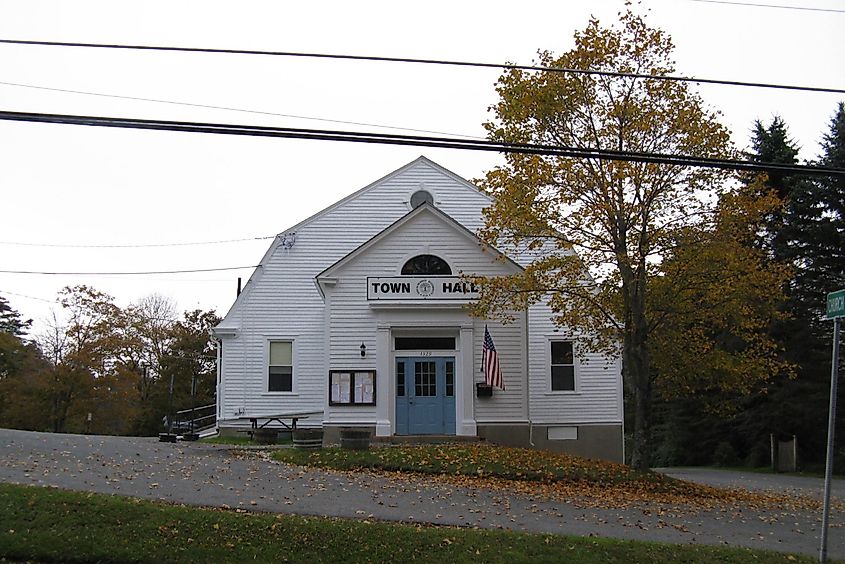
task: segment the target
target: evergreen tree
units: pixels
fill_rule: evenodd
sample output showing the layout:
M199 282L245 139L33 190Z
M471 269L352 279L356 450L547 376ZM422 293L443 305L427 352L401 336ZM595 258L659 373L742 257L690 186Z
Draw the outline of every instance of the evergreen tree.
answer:
M22 373L24 365L26 365L30 356L38 350L33 346L29 346L23 339L26 330L33 321L22 321L19 313L11 307L6 299L0 296L0 386L5 380L16 377Z
M17 337L22 337L26 335L26 330L32 325L32 320L22 320L20 313L15 310L10 306L8 301L2 296L0 296L0 332L4 332Z
M815 195L820 213L816 218L816 237L819 242L807 270L818 278L818 289L822 294L840 289L845 287L845 176L823 177L816 184L817 189ZM823 153L819 165L832 168L845 169L845 103L840 102L830 124L830 130L823 138ZM821 309L821 301L815 304Z
M795 378L780 375L767 389L748 399L740 421L740 429L757 444L766 442L768 433L798 436L799 458L806 464L820 463L824 457L826 410L819 408L828 404L830 326L822 320L826 293L845 286L845 182L842 178L824 177L812 179L771 172L767 183L783 200L782 210L768 218L766 238L770 243L773 257L788 261L794 270L787 290L788 299L784 306L787 319L774 324L771 330L774 337L782 343L784 357L796 367ZM755 153L752 157L756 161L789 164L797 163L797 148L788 136L786 124L776 117L768 128L756 122L752 143ZM823 138L823 153L819 165L837 168L845 168L845 108L840 104L829 131Z
M827 354L824 365L829 373L830 356L831 322L821 320L821 315L825 307L825 295L830 292L845 288L845 177L821 177L815 185L817 189L814 195L821 213L815 217L813 232L816 240L815 252L807 263L803 280L806 287L810 289L807 293L808 307L815 309L815 333L819 335ZM840 102L830 124L828 133L824 135L822 144L823 152L819 164L830 168L845 169L845 103ZM835 457L834 468L839 472L845 471L845 419L839 416L836 432L838 446ZM840 409L845 401L845 366L845 361L840 357L839 403ZM826 387L825 400L828 393Z
M761 163L786 164L796 164L799 151L793 140L789 138L787 126L780 116L775 116L768 128L759 120L755 121L751 140L752 152L748 155L750 160ZM782 172L776 171L768 171L767 185L776 190L778 196L781 200L785 200L789 197L795 183L795 177L789 176Z
M757 184L773 192L781 201L782 205L770 213L766 219L762 236L757 243L768 250L774 260L793 260L796 254L789 244L797 235L792 208L796 203L796 195L806 193L809 182L805 178L799 177L775 170L768 170L760 183L758 178L752 177L746 182L750 185ZM775 116L767 127L759 120L755 121L752 133L751 143L752 151L747 154L749 160L760 163L768 163L784 165L797 165L799 148L789 136L787 126L781 117Z

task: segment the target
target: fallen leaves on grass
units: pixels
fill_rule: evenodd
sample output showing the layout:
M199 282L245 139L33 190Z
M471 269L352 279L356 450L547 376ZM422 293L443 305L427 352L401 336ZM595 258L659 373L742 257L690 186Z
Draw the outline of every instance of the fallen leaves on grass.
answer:
M626 465L546 451L485 445L445 445L409 445L374 448L367 451L355 451L333 448L311 451L292 449L273 452L272 459L287 463L334 470L358 472L368 470L397 477L411 474L424 475L426 480L463 487L515 492L520 494L574 503L581 506L622 508L650 504L701 509L726 509L741 507L760 510L773 509L792 511L818 510L819 501L808 497L749 491L735 488L718 488L679 480L654 472L638 472Z

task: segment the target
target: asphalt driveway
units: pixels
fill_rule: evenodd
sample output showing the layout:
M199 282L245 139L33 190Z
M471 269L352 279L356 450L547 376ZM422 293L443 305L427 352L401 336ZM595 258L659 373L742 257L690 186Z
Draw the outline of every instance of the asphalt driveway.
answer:
M233 456L229 447L200 443L159 443L157 439L47 434L0 429L0 482L48 486L204 506L238 508L257 511L503 529L522 531L687 543L718 544L817 554L821 513L805 513L783 510L755 511L747 508L727 507L708 510L646 506L624 509L603 509L498 491L432 483L423 477L358 473L338 473L287 466L254 456ZM829 538L830 557L845 559L845 514L835 511Z
M673 477L693 482L720 487L742 488L747 490L794 494L809 496L821 500L823 496L824 478L781 474L772 474L744 471L727 470L710 468L681 467L655 469ZM831 498L845 500L845 479L832 479Z

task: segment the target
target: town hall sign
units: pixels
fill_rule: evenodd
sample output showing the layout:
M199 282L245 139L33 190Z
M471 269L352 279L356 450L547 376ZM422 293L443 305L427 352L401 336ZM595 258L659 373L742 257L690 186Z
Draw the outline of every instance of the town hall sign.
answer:
M400 276L396 277L367 277L367 300L472 300L478 298L480 290L477 284L466 280L458 276Z

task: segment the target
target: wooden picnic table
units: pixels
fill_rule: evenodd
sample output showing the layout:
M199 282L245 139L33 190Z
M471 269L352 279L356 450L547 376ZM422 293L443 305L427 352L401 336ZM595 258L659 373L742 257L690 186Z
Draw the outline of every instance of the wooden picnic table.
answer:
M275 414L268 414L244 416L238 419L248 419L251 424L251 431L264 428L272 422L277 422L290 431L296 430L298 421L314 415L322 414L322 411L312 411L308 412L298 412ZM290 425L286 422L290 421Z

